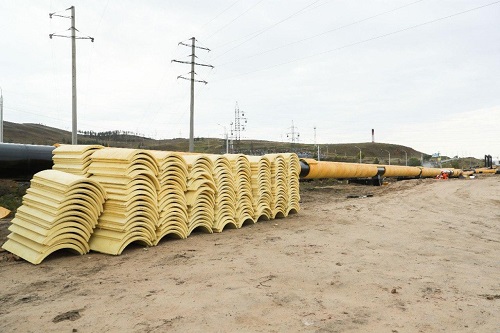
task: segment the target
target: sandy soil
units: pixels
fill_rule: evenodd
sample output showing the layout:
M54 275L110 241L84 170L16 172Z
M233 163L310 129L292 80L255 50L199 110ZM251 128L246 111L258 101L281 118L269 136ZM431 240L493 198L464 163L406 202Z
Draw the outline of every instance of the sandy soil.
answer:
M165 240L152 249L133 246L117 257L93 253L78 257L69 253L56 253L36 267L5 252L0 253L0 332L235 332L485 332L500 332L500 176L484 176L473 180L413 180L394 183L380 187L315 183L302 185L302 210L299 214L213 235L197 234L185 240ZM5 241L7 220L0 222L0 244ZM347 198L351 193L361 197Z

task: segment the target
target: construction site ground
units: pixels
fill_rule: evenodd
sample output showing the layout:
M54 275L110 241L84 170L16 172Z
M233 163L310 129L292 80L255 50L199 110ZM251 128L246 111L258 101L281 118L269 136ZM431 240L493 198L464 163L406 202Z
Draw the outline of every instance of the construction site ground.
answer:
M195 233L185 240L164 239L157 247L146 248L132 244L119 256L92 253L82 256L62 251L54 253L39 265L35 266L5 251L0 252L0 332L345 332L500 332L500 176L482 175L475 179L413 180L393 182L381 187L342 184L332 180L301 183L301 211L284 219L265 221L216 234ZM9 218L0 221L0 244L4 243L8 234Z

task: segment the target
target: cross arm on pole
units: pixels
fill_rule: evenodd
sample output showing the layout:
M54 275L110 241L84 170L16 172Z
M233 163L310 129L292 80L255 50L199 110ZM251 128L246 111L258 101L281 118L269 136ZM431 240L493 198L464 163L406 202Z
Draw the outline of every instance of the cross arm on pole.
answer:
M197 82L207 84L208 82L203 80L199 80L193 79L194 82ZM182 76L178 76L177 79L181 78L182 79L190 81L193 81L189 78L187 78Z
M214 68L214 66L212 65L202 64L194 62L181 61L177 60L171 60L171 62L174 62L188 64L192 64L200 66L211 67L209 68Z

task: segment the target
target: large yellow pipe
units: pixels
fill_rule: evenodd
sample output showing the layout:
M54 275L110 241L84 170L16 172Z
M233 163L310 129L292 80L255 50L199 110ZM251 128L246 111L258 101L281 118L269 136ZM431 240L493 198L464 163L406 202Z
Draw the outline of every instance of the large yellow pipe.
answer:
M441 174L441 169L439 168L420 167L418 167L421 169L421 173L420 177L423 178L432 178L437 176Z
M480 173L489 173L494 174L496 173L496 169L484 168L476 168L474 171L474 172L479 174Z
M457 178L463 175L464 171L461 169L457 169L453 168L448 170L452 171L450 176L456 178Z
M368 178L376 176L378 172L378 168L376 165L352 163L330 162L319 162L313 159L300 159L309 166L309 173L303 178L309 179L332 178L338 179L357 178Z
M383 175L385 177L419 177L421 173L421 169L417 167L408 166L386 165L382 165L379 167L384 167L385 171Z
M432 178L438 176L444 171L451 177L458 177L463 174L463 170L459 169L448 169L421 167L386 165L361 164L355 163L335 162L317 161L313 159L301 159L302 163L306 164L308 173L300 177L307 179L317 179L324 178L343 179L366 178L371 178L379 175L383 177Z

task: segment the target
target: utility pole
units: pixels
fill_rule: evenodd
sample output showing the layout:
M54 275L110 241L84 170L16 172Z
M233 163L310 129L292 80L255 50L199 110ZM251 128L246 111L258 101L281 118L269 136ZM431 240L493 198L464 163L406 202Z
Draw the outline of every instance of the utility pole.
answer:
M402 151L405 153L405 166L408 166L408 162L407 151L403 151L405 150Z
M358 146L354 146L359 149L359 162L361 165L362 161L362 152L361 148L358 147Z
M49 13L49 18L52 18L54 16L71 19L71 36L60 35L55 33L49 34L49 38L58 37L71 38L72 42L72 144L75 145L77 144L77 101L76 78L76 39L89 39L94 43L94 38L89 36L83 37L76 37L75 16L75 7L71 6L65 10L71 10L70 16L66 16L57 14L59 12Z
M239 150L240 146L241 132L246 130L246 127L247 119L245 116L245 112L240 110L238 104L238 102L236 102L235 111L235 119L234 123L231 123L231 135L235 138L237 146L237 150Z
M225 148L226 155L227 154L229 153L229 144L228 133L226 129L226 128L227 127L220 124L216 124L222 127L224 131Z
M190 111L190 129L189 148L189 152L194 152L194 82L200 82L205 84L209 83L202 80L194 80L195 70L195 65L209 67L214 68L214 66L205 64L200 64L195 62L196 55L195 54L195 50L196 48L208 51L211 50L207 48L201 47L195 45L196 39L195 37L191 37L191 45L186 44L180 41L177 45L181 45L191 47L191 60L190 62L175 60L170 61L174 62L186 64L190 64L191 66L190 79L182 76L178 76L177 79L179 78L191 81Z
M316 138L316 126L314 126L314 146L316 146L316 141L317 143Z
M0 143L3 143L3 92L0 86Z
M382 150L387 152L389 157L389 161L388 159L389 165L391 165L391 158L390 151L383 149Z

